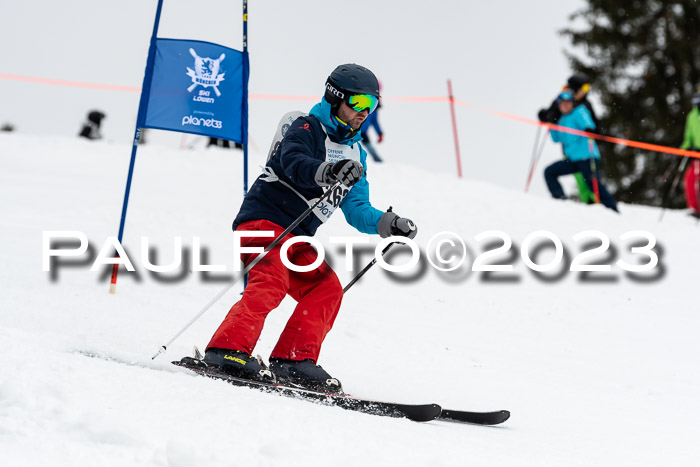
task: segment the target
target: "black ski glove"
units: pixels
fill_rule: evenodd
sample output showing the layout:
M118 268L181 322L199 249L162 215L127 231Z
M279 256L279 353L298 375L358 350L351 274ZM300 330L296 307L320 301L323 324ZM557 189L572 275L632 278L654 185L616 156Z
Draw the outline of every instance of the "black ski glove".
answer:
M538 118L541 122L546 123L551 123L556 124L559 120L561 116L556 99L549 108L542 108L538 113Z
M417 235L417 227L414 222L409 219L400 217L391 211L387 211L381 217L378 226L378 232L381 237L384 238L391 236L403 236L412 239Z
M362 164L358 161L350 159L344 159L334 163L325 162L320 165L316 173L315 179L317 184L321 186L327 186L339 181L344 185L348 187L352 186L360 180L364 174L364 170Z

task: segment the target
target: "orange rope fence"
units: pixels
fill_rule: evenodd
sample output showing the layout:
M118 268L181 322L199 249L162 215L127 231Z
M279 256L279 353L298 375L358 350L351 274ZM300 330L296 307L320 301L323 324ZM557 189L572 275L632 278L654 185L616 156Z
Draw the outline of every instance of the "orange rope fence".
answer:
M543 126L558 131L569 133L615 144L651 151L695 158L700 159L700 152L684 150L677 148L586 132L539 121L495 110L480 107L462 100L454 99L455 104L481 112L490 114L500 118L511 120L526 124ZM89 89L128 92L140 92L142 87L104 84L35 77L26 76L4 73L0 73L0 79L14 81ZM317 101L319 96L268 94L249 94L249 98L253 100L292 101ZM382 98L386 102L449 102L449 98L445 96L398 96Z

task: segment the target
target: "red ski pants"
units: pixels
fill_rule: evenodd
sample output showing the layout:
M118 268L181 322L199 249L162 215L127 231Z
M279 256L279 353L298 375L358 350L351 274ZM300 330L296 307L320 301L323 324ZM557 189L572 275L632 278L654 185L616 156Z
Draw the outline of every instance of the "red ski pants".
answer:
M685 174L685 194L688 207L692 209L695 213L700 213L700 160L697 159L692 161Z
M232 308L213 336L207 347L244 351L251 355L262 330L267 314L278 306L287 293L298 302L270 357L294 360L312 359L316 364L323 340L331 328L339 310L343 294L341 285L333 270L324 262L317 268L308 272L296 272L288 269L280 259L281 244L294 236L290 234L264 257L249 273L249 280L242 297ZM236 229L240 231L274 231L274 237L243 237L240 245L244 247L265 247L284 231L283 227L266 220L244 222ZM287 252L289 260L295 265L302 266L311 264L317 259L317 251L308 243L295 243ZM241 254L244 264L249 264L259 253Z

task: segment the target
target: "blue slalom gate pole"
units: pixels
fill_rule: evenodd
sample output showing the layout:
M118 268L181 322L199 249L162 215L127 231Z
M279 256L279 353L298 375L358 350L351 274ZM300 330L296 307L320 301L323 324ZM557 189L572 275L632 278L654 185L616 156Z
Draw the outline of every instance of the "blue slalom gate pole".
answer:
M248 73L243 72L243 92L244 92L242 121L243 129L242 133L243 135L243 184L244 198L247 194L248 190L248 91L247 86L249 71L247 67ZM243 8L243 42L244 64L248 63L248 37L247 33L248 17L248 0L242 0ZM245 289L247 285L248 274L243 275L243 288Z
M125 222L137 150L141 135L141 130L145 122L146 112L150 95L151 81L155 59L157 33L162 9L163 0L158 0L154 26L149 49L144 79L141 94L133 143L125 191L118 235L118 243L122 243ZM119 264L113 264L109 293L116 293L116 286ZM115 258L119 256L115 251Z

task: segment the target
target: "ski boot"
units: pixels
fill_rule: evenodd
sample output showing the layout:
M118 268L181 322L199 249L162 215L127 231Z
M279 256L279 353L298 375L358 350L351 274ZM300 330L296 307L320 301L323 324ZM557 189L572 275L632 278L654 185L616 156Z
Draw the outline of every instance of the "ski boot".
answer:
M277 379L279 383L311 390L315 391L331 393L342 393L342 386L339 380L330 376L321 366L317 365L310 359L296 361L278 358L270 358L270 369Z
M272 383L275 382L275 377L271 371L266 368L263 364L254 357L242 351L217 348L210 348L206 350L203 360L206 364L218 367L224 372L240 378Z

